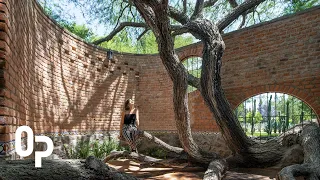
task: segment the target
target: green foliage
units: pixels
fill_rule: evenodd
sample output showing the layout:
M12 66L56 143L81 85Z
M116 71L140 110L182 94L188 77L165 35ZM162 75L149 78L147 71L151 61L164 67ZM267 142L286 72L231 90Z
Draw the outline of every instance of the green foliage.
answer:
M267 116L267 126L266 130L269 135L271 135L272 128L271 125L271 105L272 95L271 95L268 103Z
M64 17L61 15L63 11L62 7L58 6L60 5L54 4L52 5L53 7L48 6L46 1L44 2L40 2L43 6L43 8L46 14L48 15L60 25L64 28L68 30L68 31L85 40L86 41L91 41L94 35L93 31L85 25L84 24L82 25L76 24L76 22L69 17ZM53 9L54 7L54 11Z
M105 154L106 155L110 154L110 152L117 149L119 145L120 144L114 141L115 140L111 140L109 141L104 141L101 145L100 147Z
M76 152L78 152L79 158L82 159L87 158L90 154L90 146L89 141L81 141L77 144L76 148Z
M90 29L84 25L79 25L74 22L69 23L67 22L60 22L58 23L72 33L85 40L86 41L91 41L94 35L91 29Z
M136 49L131 38L129 38L128 33L127 31L121 31L121 32L117 34L114 38L107 42L101 43L99 46L109 49L115 50L121 52L135 53L136 51ZM102 37L95 37L92 41L100 39Z
M105 157L110 154L110 152L114 150L118 150L122 149L119 144L115 141L111 139L112 140L105 140L101 143L97 140L91 143L88 141L80 141L75 147L69 146L71 145L64 144L64 148L68 158L73 159L84 159L91 155L101 159Z
M246 118L248 123L252 123L252 119L254 124L260 123L263 119L262 116L260 112L256 112L254 116L253 117L253 113L249 111L248 113L247 111ZM240 121L242 122L244 120ZM242 119L244 118L240 118Z
M286 116L285 125L285 129L288 129L289 125L289 101L287 101L286 104Z
M270 135L266 132L254 132L252 136L257 137L265 138L270 137L275 137L279 135L279 133L271 133ZM250 135L251 135L251 132L248 132L245 134Z
M151 148L146 151L145 154L156 158L165 159L167 158L167 151L164 150L160 148L154 147L155 148Z
M90 156L90 148L89 141L80 141L75 147L69 146L71 145L64 144L64 148L68 157L68 158L73 159L84 159Z
M286 0L286 1L288 4L286 8L285 7L285 12L289 14L290 13L295 13L300 11L303 10L310 8L316 5L320 5L319 0Z
M105 27L106 30L110 32L122 22L145 22L131 1L90 0L62 0L58 1L42 0L38 0L42 5L47 13L49 15L64 27L73 33L87 41L91 41L94 39L98 39L96 35L94 35L89 27L93 22L97 22ZM245 20L243 27L247 27L257 23L267 21L285 14L299 11L320 4L318 0L287 0L281 1L267 0L255 7L253 12L248 14ZM111 41L113 42L103 44L101 46L118 51L123 52L149 54L157 53L158 51L157 44L153 35L150 31L142 37L139 41L136 40L144 30L144 28L125 28L120 34L114 37L116 39ZM233 10L233 8L227 0L218 0L214 6L210 6L203 9L203 14L205 18L213 21L216 23ZM175 38L175 48L184 46L194 42L194 38L183 36L179 36ZM237 29L243 20L241 16L227 27L223 32L229 32ZM81 12L85 18L87 24L83 25L76 24L75 12ZM187 1L186 15L190 17L193 13L196 1ZM183 5L182 1L170 0L169 5L181 11L183 10ZM171 24L175 25L180 24L172 19L170 19ZM236 1L239 4L244 2L244 0ZM74 10L70 11L70 7L75 6Z

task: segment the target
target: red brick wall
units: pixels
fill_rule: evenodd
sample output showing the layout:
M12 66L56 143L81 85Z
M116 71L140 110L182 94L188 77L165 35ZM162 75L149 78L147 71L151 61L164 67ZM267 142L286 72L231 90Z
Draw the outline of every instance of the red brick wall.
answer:
M87 44L71 35L47 17L39 6L32 0L14 0L12 1L1 1L0 7L3 12L0 17L1 39L0 45L1 61L1 77L0 138L0 142L7 142L14 139L14 132L18 126L27 125L33 129L35 134L43 133L79 131L86 132L103 130L110 131L119 129L121 109L126 98L136 97L138 80L134 75L141 70L137 64L137 56L115 53L113 61L108 61L106 51Z
M138 99L139 106L141 106L141 111L140 115L141 127L146 130L176 130L175 126L173 106L173 93L172 82L163 65L160 58L157 56L150 56L152 57L142 60L138 61L141 66L141 74L139 80L139 92L140 96Z
M106 60L106 50L89 45L62 29L45 15L34 0L0 0L0 94L0 144L14 139L14 132L18 126L25 125L32 127L36 134L40 133L74 131L83 131L88 132L101 130L106 131L118 130L119 126L121 109L126 98L133 97L140 108L141 129L161 131L176 130L175 125L172 98L172 83L161 61L157 55L138 55L119 53L114 53L114 61ZM256 94L270 91L283 92L293 95L303 100L312 107L315 112L320 116L320 45L320 7L305 12L282 18L266 23L224 35L224 39L227 48L223 57L222 76L222 84L230 104L234 108L245 99ZM217 126L213 120L213 116L204 104L197 90L189 95L189 102L193 131L218 131ZM181 59L191 56L201 56L202 47L200 43L177 50ZM135 77L135 73L139 73L139 77Z
M222 84L227 98L232 108L236 108L242 101L254 95L266 92L279 92L292 95L302 100L310 106L318 116L318 120L320 116L320 8L319 6L304 12L276 19L270 22L264 23L227 34L223 36L226 45L226 49L222 61ZM205 105L199 92L190 93L189 99L193 100L190 108L193 115L193 130L209 130L213 131L217 130L214 122L212 122L213 116ZM183 60L191 56L201 56L202 44L196 44L180 49L179 57Z

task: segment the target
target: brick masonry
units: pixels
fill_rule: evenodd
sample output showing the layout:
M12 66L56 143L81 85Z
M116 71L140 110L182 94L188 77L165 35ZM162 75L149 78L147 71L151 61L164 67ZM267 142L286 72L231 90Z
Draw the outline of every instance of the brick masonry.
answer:
M270 92L279 92L289 94L302 100L311 107L318 117L318 122L320 115L320 7L318 6L303 12L286 16L264 23L223 35L226 47L222 62L222 85L226 96L232 108L236 108L239 104L248 98L261 93ZM218 130L216 125L212 119L212 114L205 105L199 91L189 94L191 114L193 125L193 130L198 131L207 130L214 131ZM202 45L200 43L179 49L179 56L181 60L194 56L201 57L202 49Z
M114 56L112 60L107 59L107 50L88 44L64 30L44 14L42 10L34 0L0 0L0 150L0 155L5 156L14 152L14 133L17 127L24 125L30 126L36 134L53 134L58 136L64 134L91 134L118 131L119 127L121 109L126 98L133 98L140 109L140 121L141 129L155 131L175 131L174 113L172 99L172 83L158 55L138 55L114 52ZM303 100L314 110L319 118L320 112L320 6L307 11L223 35L227 48L223 57L222 76L223 88L232 108L234 108L247 98L260 93L272 91L287 93ZM205 105L198 91L189 94L189 106L193 131L204 132L219 131L211 113ZM177 50L181 61L191 56L201 56L202 46L198 43Z

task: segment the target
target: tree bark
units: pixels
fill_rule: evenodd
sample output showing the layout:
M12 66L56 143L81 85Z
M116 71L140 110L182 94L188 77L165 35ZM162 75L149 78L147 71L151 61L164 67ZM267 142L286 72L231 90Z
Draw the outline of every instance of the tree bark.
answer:
M230 106L226 99L223 91L221 85L220 68L221 70L222 57L225 47L225 45L220 34L218 27L209 20L201 19L189 22L186 26L190 31L193 35L202 40L203 44L204 44L202 62L202 67L200 83L200 91L206 103L209 108L213 113L222 133L233 152L240 152L248 148L252 143L252 142L245 134L242 130L239 122L234 115Z
M226 173L227 169L227 162L225 160L221 159L219 159L212 161L209 165L207 171L205 172L203 180L218 180L222 179L223 175Z
M202 41L204 45L202 58L203 62L200 83L200 91L206 104L214 115L216 121L220 128L221 132L230 148L234 153L234 155L239 157L243 166L263 167L273 165L280 161L285 153L286 147L281 144L282 137L263 143L256 142L248 138L242 129L227 100L222 89L220 73L222 62L222 57L225 47L220 31L222 27L234 18L237 14L241 15L247 9L263 1L264 0L252 0L242 4L217 25L206 19L200 19L190 20L183 18L184 25L194 36ZM192 138L190 124L190 117L188 107L187 84L188 86L188 75L186 70L178 58L174 50L169 22L168 1L164 0L160 2L156 0L137 0L133 2L150 28L155 34L161 59L173 82L173 99L176 125L180 141L185 151L194 161L208 164L210 161L218 158L217 154L207 154L201 151ZM213 161L210 168L215 170L208 172L208 177L222 178L220 173L223 173L226 166L220 166L221 159ZM177 11L176 15L180 14Z
M222 63L222 57L225 47L225 45L223 41L218 27L209 20L201 19L194 20L185 25L195 37L199 38L204 43L202 62L202 70L200 82L200 91L207 105L213 114L216 121L220 128L222 134L230 148L234 153L242 156L242 165L261 166L261 167L268 166L280 161L284 153L285 148L279 144L279 139L272 140L265 143L258 143L248 138L242 129L239 122L235 116L224 94L221 84L220 72Z
M185 152L189 155L192 161L204 163L208 164L213 158L217 158L219 156L216 154L202 153L202 152L196 143L195 143L191 134L190 117L188 106L188 96L187 92L188 82L187 80L188 74L182 63L180 61L174 49L173 38L172 40L169 21L168 2L166 1L159 2L155 0L148 1L146 0L134 0L135 5L140 13L154 33L158 44L159 54L162 61L170 77L173 82L173 91L174 95L173 98L175 117L177 132L178 130L179 139Z
M306 177L307 180L316 180L320 179L320 128L315 125L316 124L310 124L312 125L307 125L303 130L301 136L301 144L303 148L304 152L304 160L303 164L297 164L285 167L279 173L277 179L282 180L295 180L295 177L302 176Z
M150 141L152 141L158 145L172 152L174 152L179 155L181 155L185 153L185 151L181 148L172 146L164 142L156 137L145 131L142 131L141 136L142 136L149 140Z

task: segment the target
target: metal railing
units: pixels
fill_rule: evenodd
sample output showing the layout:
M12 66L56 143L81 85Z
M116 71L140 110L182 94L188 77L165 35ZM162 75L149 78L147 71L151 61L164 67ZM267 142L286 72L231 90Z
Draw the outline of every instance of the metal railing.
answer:
M264 140L272 138L286 132L293 127L299 124L303 125L303 124L311 122L318 122L316 114L312 110L309 106L299 99L292 96L280 93L265 93L250 98L242 103L236 108L235 113L243 129L248 136L257 139ZM259 103L257 108L257 99Z
M190 58L183 60L183 62L182 63L187 70L189 74L191 74L195 77L200 78L201 74L202 60L202 58L198 57L190 57ZM191 92L195 91L197 89L194 87L189 85L188 88L188 93Z

